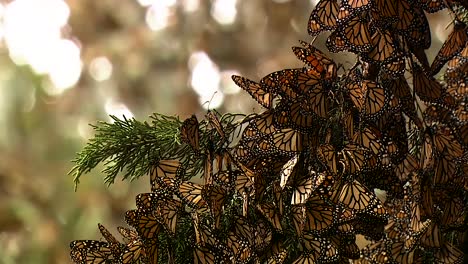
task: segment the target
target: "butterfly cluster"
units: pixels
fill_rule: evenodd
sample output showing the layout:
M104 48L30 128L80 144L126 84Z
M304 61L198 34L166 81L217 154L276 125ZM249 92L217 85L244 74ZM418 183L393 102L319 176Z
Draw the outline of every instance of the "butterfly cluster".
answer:
M71 258L76 263L292 263L296 264L333 263L463 263L464 253L458 248L464 241L463 234L467 231L468 153L468 117L466 106L468 95L468 27L457 15L456 10L468 7L467 1L417 0L320 0L312 12L307 26L310 36L332 31L325 44L330 52L348 51L357 55L357 61L351 69L343 69L323 52L311 44L303 41L292 51L306 66L275 71L256 81L240 76L233 76L233 81L265 108L263 112L250 115L235 124L211 110L200 123L195 115L185 120L180 127L180 142L188 147L190 157L188 161L170 157L155 160L150 176L151 192L136 196L136 208L126 212L125 219L131 228L118 228L125 242L120 242L100 224L99 228L106 241L78 240L71 243ZM448 8L456 17L452 31L431 64L424 51L431 46L431 33L426 14ZM357 236L364 237L367 245L358 245ZM442 82L435 76L444 69ZM386 197L377 196L383 192Z

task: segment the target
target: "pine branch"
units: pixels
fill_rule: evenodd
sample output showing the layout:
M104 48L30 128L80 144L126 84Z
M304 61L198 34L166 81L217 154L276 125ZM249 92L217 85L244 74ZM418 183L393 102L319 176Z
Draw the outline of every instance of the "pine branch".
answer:
M69 173L73 175L76 189L81 176L91 171L100 163L104 164L105 181L108 185L112 184L119 173L124 172L123 179L134 180L150 172L152 168L160 159L178 159L187 167L192 168L186 176L188 180L197 174L203 166L203 160L197 158L192 148L180 140L180 129L182 122L176 117L167 116L160 114L153 114L151 123L124 118L122 120L112 115L113 123L100 122L96 125L91 125L96 132L95 135L73 161L76 164ZM246 116L234 114L227 114L221 118L227 137L232 140L236 130L243 123L235 120ZM216 145L223 144L224 140L218 136L213 129L208 129L208 121L204 120L200 123L201 145L205 148L209 140L215 141Z
M76 164L69 173L73 175L76 188L81 176L89 172L96 167L100 162L104 164L105 181L108 185L112 184L119 173L124 171L123 178L133 180L148 173L154 163L161 159L178 157L183 159L184 153L190 152L185 145L180 143L179 136L179 129L182 123L178 118L166 116L159 114L153 114L151 124L144 122L140 122L134 119L129 119L125 118L122 120L112 115L113 123L101 122L96 125L91 125L96 132L94 138L90 139L88 143L73 161Z

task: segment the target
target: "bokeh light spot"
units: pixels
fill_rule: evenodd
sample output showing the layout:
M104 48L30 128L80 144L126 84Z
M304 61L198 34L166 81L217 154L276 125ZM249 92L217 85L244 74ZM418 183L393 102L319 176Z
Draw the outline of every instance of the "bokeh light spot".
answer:
M118 102L116 102L112 99L108 99L106 103L105 104L105 110L108 115L116 116L117 118L122 119L125 115L125 118L129 119L134 117L133 113L131 112L125 104ZM113 121L114 120L110 119L112 123Z
M224 25L228 25L234 23L237 13L237 7L236 9L237 0L215 0L212 6L211 13L212 17L220 24Z
M55 56L49 58L51 61L51 66L49 70L50 78L52 82L58 89L63 90L70 88L76 84L80 77L81 73L82 63L80 57L80 50L78 46L73 42L65 39L58 42L55 51Z
M200 0L183 0L182 3L182 4L184 11L188 13L197 11L199 9L200 5Z
M150 29L154 31L159 31L164 29L170 24L170 20L173 15L173 11L171 8L172 6L167 4L167 3L157 1L153 4L147 9L146 18L146 22Z
M220 72L218 67L209 57L206 53L202 52L195 52L190 56L188 64L191 71L191 85L195 92L200 96L204 98L213 96L211 95L220 89Z
M90 64L89 68L89 72L93 79L97 81L103 81L107 80L111 77L113 68L112 64L107 57L101 56L93 59Z

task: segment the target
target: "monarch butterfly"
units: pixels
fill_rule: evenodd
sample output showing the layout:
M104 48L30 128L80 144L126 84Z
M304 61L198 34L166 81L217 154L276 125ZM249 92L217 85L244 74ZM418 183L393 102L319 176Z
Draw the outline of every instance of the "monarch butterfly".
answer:
M202 191L203 193L204 186L199 184L194 183L185 181L180 184L179 189L179 193L181 197L182 200L190 206L194 208L199 208L203 207L207 204L206 203L202 196Z
M108 243L110 250L111 248L112 253L115 258L118 258L121 253L122 253L122 249L124 246L124 244L120 243L102 224L98 223L98 227L102 235Z
M213 248L212 249L218 250L216 255L230 255L229 250L224 243L222 243L209 227L204 224L201 224L197 212L192 212L192 216L194 228L195 232L196 244L203 247Z
M442 228L458 228L464 225L465 213L464 215L465 210L463 198L459 197L454 197L441 203L444 209L441 218L441 224Z
M422 122L418 116L416 112L416 108L414 103L414 99L409 85L404 76L400 76L395 79L384 79L382 82L382 86L387 89L391 91L391 94L398 98L401 104L402 110L419 128L422 128Z
M291 204L295 205L296 204L301 204L305 203L315 189L322 183L325 178L326 177L322 174L315 179L312 177L306 177L309 175L305 174L307 175L301 177L300 179L296 179L293 184L293 192L291 200Z
M130 226L134 227L137 232L141 238L145 241L150 240L157 237L160 232L162 227L157 220L153 215L148 215L141 211L135 210L130 210L125 213L125 220Z
M460 158L463 154L463 148L459 142L455 138L452 131L449 127L441 127L433 133L430 130L429 132L432 136L433 144L436 150L440 153L446 153L449 157L454 158Z
M396 21L395 28L397 30L404 30L406 31L412 24L414 18L416 14L413 11L409 0L400 0L396 6L398 14L398 20ZM388 2L389 1L381 0L382 1Z
M276 230L282 231L282 228L280 216L276 206L274 204L270 203L262 203L264 204L259 204L258 203L257 208L263 215L272 225Z
M370 118L372 116L378 115L385 107L388 103L390 99L384 88L377 83L372 81L366 80L362 80L362 88L365 92L363 107L363 113Z
M264 136L266 135L258 130L260 129L257 128L256 122L250 122L245 128L243 132L242 133L241 140L244 141L251 141L259 139Z
M240 87L249 93L258 103L266 108L271 108L273 103L273 99L274 95L270 92L269 91L265 91L263 87L260 84L241 76L233 75L232 78L235 83Z
M303 243L306 250L304 250L302 255L292 263L304 264L323 263L332 263L337 261L339 257L338 251L328 239L315 237L312 235L304 234L302 238Z
M423 142L422 143L422 147L420 155L420 164L422 165L422 169L432 168L434 162L433 157L434 153L433 148L431 137L427 134L424 134Z
M380 143L381 134L375 127L371 126L369 126L356 133L355 134L353 138L353 142L359 145L368 149L377 155L380 151L382 146L381 141Z
M285 128L287 129L282 129L274 133L271 137L270 142L272 146L280 151L288 153L295 152L299 152L303 150L303 135L299 132L289 128Z
M453 111L454 118L461 123L466 123L468 120L468 109L466 104L461 104Z
M309 43L300 40L301 45L306 48L296 47L292 47L293 51L297 58L304 62L309 66L311 70L315 71L316 75L323 76L327 79L335 79L337 75L337 67L335 62L329 58L322 52Z
M292 205L291 208L292 221L294 226L294 230L295 230L297 235L300 236L302 236L304 228L305 218L305 205L299 204L295 205Z
M256 226L255 230L256 234L254 238L253 249L258 252L263 252L268 248L270 248L273 236L273 230L266 221L261 220L256 222Z
M353 175L357 173L372 167L370 163L374 159L370 159L370 154L369 150L363 148L353 143L348 143L345 147L340 153L343 158L343 161L345 165L344 169L348 174Z
M395 173L400 180L400 181L404 182L408 180L410 175L414 172L420 169L420 165L416 158L412 155L408 154L404 160L398 165L394 168Z
M284 197L283 190L280 186L280 182L278 181L273 181L271 190L273 194L274 202L274 203L277 207L280 215L283 215L284 209L284 201L283 203Z
M200 151L199 138L200 137L199 132L199 123L196 116L192 115L191 117L183 121L180 131L181 140L190 145L195 152L197 153Z
M299 155L295 155L283 165L282 170L280 174L280 185L281 189L285 189L284 188L288 182L288 180L290 177L295 167L299 160Z
M336 20L339 8L338 4L336 0L320 0L315 7L311 14L311 18L309 19L312 19L316 21L326 30L332 30L336 28L337 22Z
M345 109L343 113L341 118L341 122L343 126L344 130L344 133L347 138L347 139L351 139L354 137L355 131L355 125L354 127L355 119L355 115L353 109Z
M417 263L415 264L422 263L422 260L417 256L420 254L419 249L407 250L404 249L404 243L402 242L389 242L392 240L388 240L389 245L390 249L390 255L392 258L396 263L408 264Z
M238 143L233 149L233 155L237 163L241 164L245 164L250 167L249 163L256 159L256 157L253 150L252 150L250 145L252 141L255 142L254 140L247 140L241 139Z
M341 31L337 30L333 31L327 39L326 41L326 45L329 51L335 53L345 51L349 49L349 46L342 35Z
M393 0L375 0L373 1L372 2L373 6L371 14L373 15L373 20L375 23L376 21L378 26L382 26L382 28L386 25L391 24L389 25L394 25L398 19L397 6L397 1Z
M288 106L284 111L277 111L282 116L275 118L280 122L285 122L284 126L278 127L285 128L289 127L302 133L312 133L316 130L315 125L317 120L315 115L309 112L304 110L308 108L308 102L305 100L299 102L295 102Z
M341 256L351 259L359 259L360 255L360 250L358 246L355 242L355 234L352 233L348 235L352 238L349 239L345 236L341 235L335 235L330 237L330 239L333 245L337 248L340 253Z
M108 243L100 241L92 240L75 240L70 243L71 252L70 250L70 256L73 262L79 264L99 264L108 262L113 260L112 251L109 247Z
M310 89L309 92L307 103L305 106L306 110L311 111L316 116L320 119L324 119L328 118L329 114L329 110L331 103L329 97L329 91L326 89L324 84L319 84Z
M401 1L403 5L398 5L398 8L410 8L408 12L412 13L412 17L405 16L400 18L400 20L404 20L406 18L412 18L407 29L402 29L401 34L405 39L407 44L411 50L422 49L428 49L431 45L431 33L428 21L422 9L414 4L409 4L405 1ZM401 23L407 23L406 21ZM398 22L397 24L397 30L398 28Z
M461 140L461 141L465 147L468 145L468 123L460 127L458 133Z
M221 186L209 185L205 185L205 187L202 193L203 198L209 206L211 215L214 220L214 224L215 228L219 228L220 223L220 219L225 200L227 195L227 191L222 187Z
M143 259L148 261L148 263L154 264L158 263L159 253L159 244L157 239L151 239L149 240L143 240L144 242L145 258ZM168 255L169 255L170 258L170 252Z
M244 191L248 190L253 186L254 182L254 176L253 172L240 172L237 176L235 183L235 189L240 193L244 192Z
M342 1L342 7L350 9L353 9L353 11L360 11L367 10L372 7L371 6L372 4L370 0L344 0L346 1Z
M468 67L468 45L466 45L464 49L460 51L460 53L449 60L447 64L447 68L445 74L445 78L448 84L454 86L461 85L464 83L460 83L459 80L464 78L467 74L466 75L466 70Z
M311 15L308 21L308 34L314 37L326 30L318 23L318 22L316 17Z
M369 118L373 118L380 115L382 111L388 103L389 97L384 88L377 83L372 81L364 80L360 82L351 82L347 85L350 96L354 104L364 117Z
M225 131L216 111L211 110L206 114L207 118L212 126L216 131L221 138L223 140L227 140Z
M450 243L449 242L445 242L440 250L439 250L434 253L435 259L436 259L438 263L449 264L447 263L455 264L459 264L463 263L464 256L463 252Z
M362 59L369 62L388 63L397 60L402 55L396 42L393 36L389 30L385 30L377 29L371 36L372 47L369 52L362 55Z
M270 91L275 94L279 95L283 98L290 100L295 100L298 96L296 87L297 87L298 74L301 70L300 68L296 69L285 69L271 73L267 75L260 80L260 85L266 90Z
M235 260L241 263L247 263L254 258L255 254L255 253L252 247L249 242L242 238L237 236L235 233L231 232L228 234L227 241L227 247L230 249Z
M325 80L313 70L311 69L306 68L302 68L302 70L298 73L297 80L297 88L298 92L303 96L298 100L303 99L310 95L311 88L313 88L318 85L323 85Z
M440 155L434 162L434 167L435 169L434 176L433 180L434 184L445 184L451 181L455 176L456 170L456 166L455 162L445 155Z
M432 77L428 76L424 73L419 65L414 62L412 66L413 80L413 88L415 92L421 100L428 102L434 103L438 102L444 92L443 88L438 81L437 81Z
M460 21L456 20L454 26L453 31L449 35L434 60L431 66L431 72L433 75L437 74L446 62L454 57L458 53L463 49L464 49L468 40L468 28L466 24Z
M160 160L153 168L151 173L150 178L151 191L155 193L159 193L161 192L160 188L165 189L166 188L172 192L176 191L180 182L179 177L183 176L183 169L180 161L176 160Z
M317 156L322 163L326 166L327 166L330 173L334 175L336 175L338 171L338 168L337 153L332 145L328 144L323 144L318 147L317 152Z
M292 104L296 104L297 102L292 103L290 102L283 101L278 104L277 104L275 108L274 119L274 124L275 128L279 129L292 128L296 128L297 126L291 121L292 117L291 110Z
M194 250L194 263L197 264L215 264L215 257L214 252L213 252L207 248L206 247L196 246Z
M179 216L182 205L179 201L175 200L168 200L158 206L157 210L153 213L156 217L160 224L162 224L167 232L171 235L174 236L176 232L177 223L178 217Z
M215 183L229 190L229 189L233 188L238 175L241 173L240 170L236 170L230 169L232 170L221 170L214 174L213 177Z
M136 204L138 209L142 211L149 212L156 210L157 207L160 202L163 202L171 198L171 194L170 196L166 191L161 189L157 189L155 192L147 193L141 193L136 196Z
M321 234L329 230L333 225L337 223L338 219L336 214L337 212L333 206L326 203L323 199L316 195L315 196L311 196L305 205L304 222L304 232L308 232L314 234Z
M359 213L360 212L385 218L388 217L386 210L383 207L379 199L372 192L368 191L366 187L356 180L351 181L347 181L342 187L338 197L340 203L349 208L354 210Z
M430 13L434 13L446 8L446 6L443 0L420 0L421 7L427 12ZM449 2L451 1L446 1Z
M273 121L274 115L274 111L270 110L262 113L256 116L256 118L251 122L255 124L255 125L259 132L263 133L264 135L271 134L277 130L274 126L274 119Z
M421 237L428 229L430 225L432 220L428 219L424 221L422 221L421 217L416 214L415 211L419 211L418 205L412 205L413 207L413 212L411 216L410 223L410 230L407 232L409 233L406 238L404 242L404 248L409 251L411 251L415 249L415 248L419 243Z
M268 264L283 264L285 261L288 255L288 251L284 249L284 250L277 252L271 254L273 255L269 257L266 262Z
M148 261L146 257L146 254L145 247L142 240L135 240L126 246L126 248L119 258L119 263L126 264L136 263L139 261L147 263Z
M127 228L120 226L118 226L117 229L123 238L125 243L128 244L133 241L140 239L140 238L137 232L133 229Z
M365 52L369 52L372 47L371 34L370 36L368 21L366 17L360 14L353 18L352 18L345 24L343 28L336 29L342 32L340 35L348 46L349 47L349 51L359 53Z
M255 230L254 229L248 221L247 218L241 216L237 216L236 219L233 224L232 228L234 232L235 235L243 239L250 243L255 240L254 239Z

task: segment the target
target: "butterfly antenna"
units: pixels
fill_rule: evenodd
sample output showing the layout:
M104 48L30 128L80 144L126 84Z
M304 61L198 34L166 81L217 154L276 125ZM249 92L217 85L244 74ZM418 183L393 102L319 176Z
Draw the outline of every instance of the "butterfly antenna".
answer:
M202 105L203 106L206 104L208 104L207 108L209 112L210 110L210 106L211 102L216 94L217 94L218 91L215 91L212 95L209 101L205 101Z

